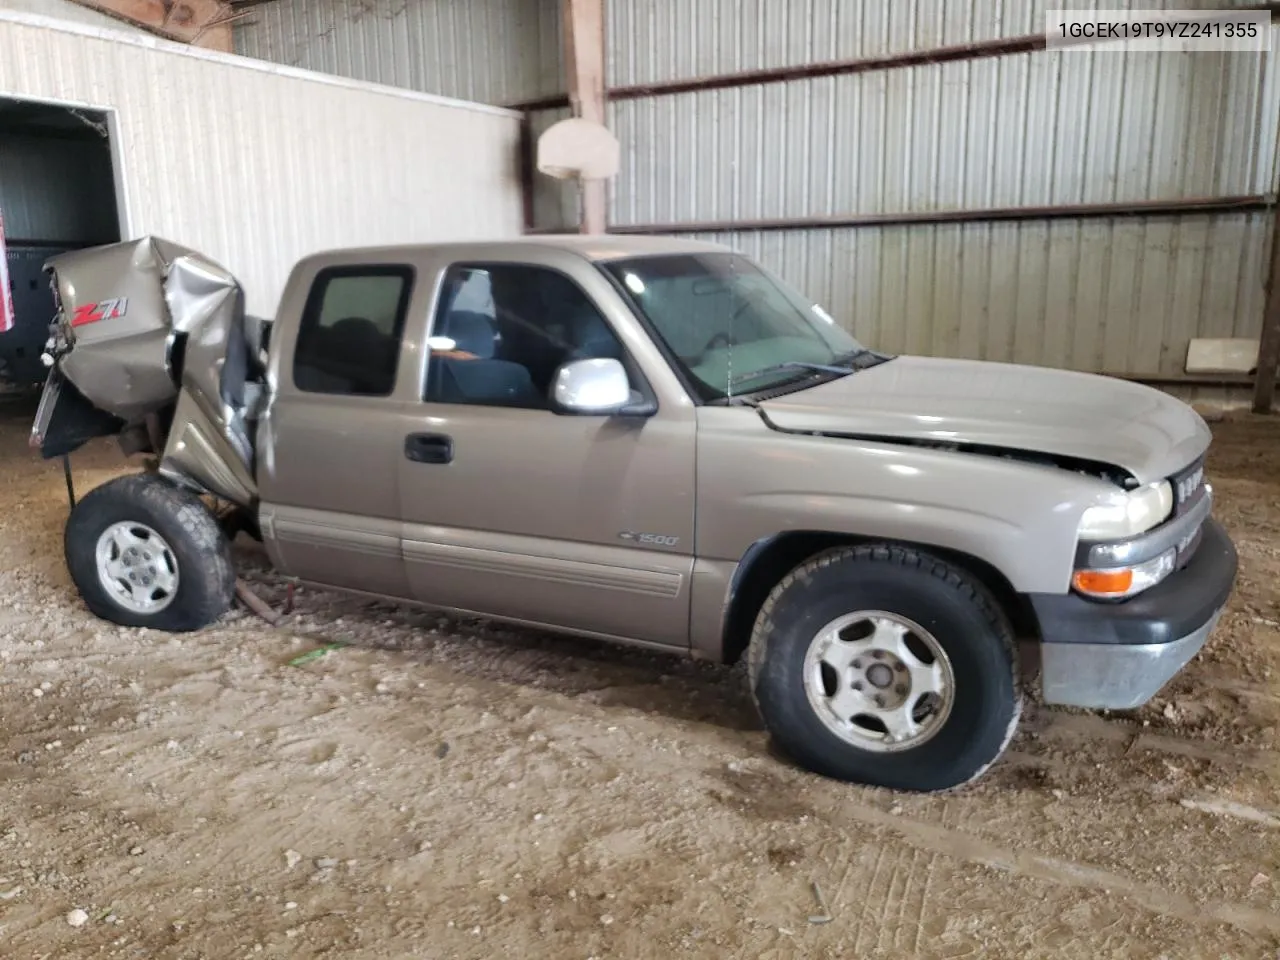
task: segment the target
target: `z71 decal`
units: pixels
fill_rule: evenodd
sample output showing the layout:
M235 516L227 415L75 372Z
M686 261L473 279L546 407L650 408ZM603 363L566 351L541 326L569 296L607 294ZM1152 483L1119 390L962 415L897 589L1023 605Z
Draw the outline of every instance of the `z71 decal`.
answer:
M77 327L107 319L116 319L124 317L127 312L128 298L116 298L82 305L76 308L71 321L71 327Z

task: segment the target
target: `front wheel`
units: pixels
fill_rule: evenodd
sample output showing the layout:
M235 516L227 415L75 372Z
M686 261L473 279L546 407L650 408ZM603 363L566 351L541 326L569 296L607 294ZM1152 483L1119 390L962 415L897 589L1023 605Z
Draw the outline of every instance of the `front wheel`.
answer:
M213 517L198 497L151 473L116 478L90 491L72 510L64 533L64 549L71 577L88 608L98 617L120 625L176 632L197 630L215 621L231 607L236 582L229 544Z
M1012 737L1020 711L1014 641L1009 625L985 589L966 573L934 557L900 547L862 546L823 552L795 570L774 587L757 620L748 652L751 689L764 720L778 745L809 770L841 780L915 791L934 791L956 787L976 778L999 757Z

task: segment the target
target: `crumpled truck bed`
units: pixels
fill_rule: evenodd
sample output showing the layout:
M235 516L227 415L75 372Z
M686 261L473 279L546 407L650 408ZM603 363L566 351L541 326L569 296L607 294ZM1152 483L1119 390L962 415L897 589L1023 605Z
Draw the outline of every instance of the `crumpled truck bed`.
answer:
M159 237L144 238L62 254L47 261L58 309L44 357L51 368L30 441L47 457L66 454L93 437L117 434L127 452L149 451L159 457L161 472L186 485L250 507L256 499L252 426L265 386L263 343L267 322L245 316L243 291L231 273L202 254Z

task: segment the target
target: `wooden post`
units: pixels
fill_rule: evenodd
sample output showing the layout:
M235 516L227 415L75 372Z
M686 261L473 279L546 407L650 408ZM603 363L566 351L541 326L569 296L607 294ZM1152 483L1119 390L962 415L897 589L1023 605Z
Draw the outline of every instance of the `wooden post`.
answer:
M1271 413L1275 391L1277 369L1280 364L1280 202L1276 207L1271 237L1271 253L1264 312L1255 377L1252 409L1254 413Z
M604 0L563 0L562 8L565 33L566 66L570 104L575 116L605 125L605 59ZM582 180L581 185L581 210L580 233L601 234L607 230L607 197L605 180Z
M222 52L233 52L231 23L235 16L227 0L72 0L79 4L168 39Z
M532 231L536 227L535 184L536 171L535 148L530 112L525 111L522 116L519 131L519 156L520 180L524 228L525 233Z

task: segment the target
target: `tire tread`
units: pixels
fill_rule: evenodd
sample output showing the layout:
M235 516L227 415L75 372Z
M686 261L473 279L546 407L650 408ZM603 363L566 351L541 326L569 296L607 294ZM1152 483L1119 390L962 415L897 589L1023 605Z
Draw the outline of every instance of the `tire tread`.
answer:
M931 792L945 793L959 790L978 779L999 759L1014 736L1021 716L1023 701L1017 658L1016 642L1010 623L989 591L978 582L945 561L915 548L888 544L862 544L831 548L812 557L785 575L768 594L753 627L747 650L748 683L753 701L759 713L758 681L767 659L770 637L775 634L774 610L795 585L810 580L817 571L839 564L852 563L892 564L904 569L923 572L940 580L979 610L994 636L1000 641L1003 653L1012 669L1014 685L1014 705L1011 718L998 749L990 760L964 780L950 787Z
M215 518L197 496L155 473L139 473L116 478L89 491L74 507L64 529L64 554L81 597L96 617L127 626L144 626L175 632L195 631L218 620L231 607L236 578L229 544ZM156 615L133 614L102 596L92 556L96 543L94 528L103 513L113 514L124 508L135 513L138 521L155 527L159 518L168 518L179 527L187 543L176 543L164 530L158 530L176 553L194 554L180 568L180 597Z

